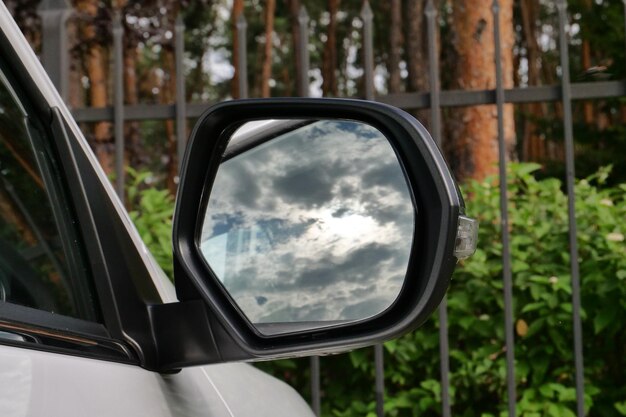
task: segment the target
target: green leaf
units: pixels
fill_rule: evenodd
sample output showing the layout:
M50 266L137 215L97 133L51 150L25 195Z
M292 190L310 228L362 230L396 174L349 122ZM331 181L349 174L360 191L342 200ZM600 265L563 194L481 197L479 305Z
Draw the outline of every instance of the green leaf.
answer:
M529 338L539 331L544 327L546 319L544 318L540 318L531 322L528 328L526 335Z
M618 402L614 403L614 408L621 414L619 415L626 416L626 401L622 401L624 402Z
M514 163L516 164L512 164L512 170L520 176L520 177L525 176L531 173L540 169L541 169L541 165L536 163Z
M574 402L576 399L576 389L574 388L570 388L564 387L559 391L558 396L560 402Z
M552 417L561 417L561 411L557 404L555 403L548 403L547 408L547 415L548 415Z
M608 305L599 312L594 318L594 329L596 334L600 333L604 329L617 317L617 306Z
M554 390L552 386L552 384L545 384L539 387L539 391L542 395L544 398L548 398L549 399L553 397L555 391Z
M546 307L545 302L541 301L537 302L531 303L525 305L520 312L525 313L530 312L541 309Z

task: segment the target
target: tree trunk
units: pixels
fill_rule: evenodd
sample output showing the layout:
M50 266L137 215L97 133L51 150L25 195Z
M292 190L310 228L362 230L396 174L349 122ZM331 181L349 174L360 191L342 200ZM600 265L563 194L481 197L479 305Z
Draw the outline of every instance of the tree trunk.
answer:
M33 165L31 157L27 154L24 154L24 148L18 144L14 144L14 132L3 129L0 133L0 140L4 141L4 146L9 152L15 160L30 177L39 188L44 189L44 184L42 179L36 168Z
M261 91L261 97L270 97L270 85L269 85L272 74L272 56L273 44L274 22L274 17L276 4L276 0L266 0L265 11L265 34L264 57L262 68Z
M35 235L26 220L12 201L9 195L0 187L0 210L3 216L2 222L8 224L13 225L23 241L31 247L37 245L37 240Z
M397 93L401 91L401 82L400 65L402 49L402 19L401 0L391 0L390 5L390 26L389 30L390 36L390 44L388 64L389 78L389 93Z
M408 91L419 92L429 91L429 82L427 60L428 56L427 52L428 44L428 40L426 34L426 22L424 13L426 0L408 0L405 5L405 47L408 75ZM413 115L428 128L430 119L430 111L426 109L418 110L412 112Z
M542 64L541 59L542 54L537 42L538 30L537 24L539 16L539 4L532 2L521 2L520 4L523 42L526 48L528 64L528 86L538 86L542 84L541 79L541 68ZM534 102L523 105L523 126L522 153L521 158L525 161L541 161L545 159L546 155L546 146L544 138L540 135L540 131L536 121L545 118L547 111L545 103Z
M454 0L452 28L453 34L453 44L457 57L455 87L468 90L494 89L496 84L495 72L493 18L490 2L482 0ZM494 105L483 105L453 109L449 123L451 140L448 149L453 169L458 179L474 178L479 180L497 172L498 152L497 113ZM513 84L513 51L514 43L513 0L500 0L500 23L503 82L505 88L511 88ZM502 115L504 119L504 135L507 158L513 156L515 137L513 105L507 104Z
M232 48L232 61L234 69L233 77L231 83L231 94L233 98L239 98L239 61L238 57L239 45L237 33L237 20L244 9L244 4L243 0L234 0L231 16L232 40L233 47Z
M137 105L139 102L139 96L137 74L137 58L138 54L136 40L127 35L126 37L124 59L124 82L125 102L129 105ZM149 158L146 154L145 148L141 136L139 122L136 121L126 122L124 132L126 140L128 164L136 169L147 164Z
M85 61L86 71L90 85L89 92L90 106L95 108L108 106L107 80L106 69L108 65L107 53L97 38L96 28L93 21L97 15L99 4L98 0L82 0L76 2L76 8L78 12L88 16L88 19L82 19L79 24L80 41L87 45ZM94 127L93 134L93 143L94 151L105 173L110 174L114 172L114 148L111 133L111 124L107 122L97 122Z
M70 63L69 64L68 101L69 107L73 109L85 107L85 92L81 81L84 75L85 77L84 67L81 61L81 57L76 52L72 50L69 56ZM68 45L76 45L79 41L80 37L77 26L71 19L67 27ZM85 127L81 126L81 130Z
M300 0L287 0L289 10L292 44L292 49L294 53L295 71L295 82L291 89L297 96L299 86L301 85L303 74L302 69L299 65L303 51L300 50L300 34L298 16L301 5Z
M327 30L327 38L324 47L323 54L322 73L323 79L322 90L325 96L329 95L334 96L338 96L337 67L337 14L340 2L340 0L328 0L329 23Z
M426 63L426 52L427 48L425 32L425 26L424 12L425 0L407 0L405 14L406 34L406 49L409 89L412 91L426 91L428 88L428 73Z
M265 58L265 45L259 42L256 42L256 50L253 56L254 60L253 59L254 64L249 70L254 76L253 80L252 85L249 86L249 96L254 97L260 97L261 93L263 73L262 69Z

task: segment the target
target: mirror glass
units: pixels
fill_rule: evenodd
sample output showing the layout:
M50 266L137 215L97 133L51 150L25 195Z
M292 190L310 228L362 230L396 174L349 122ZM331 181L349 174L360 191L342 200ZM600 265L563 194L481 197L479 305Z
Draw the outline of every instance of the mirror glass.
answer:
M266 120L246 123L235 132L226 149L210 195L198 244L201 254L236 304L254 326L263 334L277 334L334 325L373 317L390 307L399 294L405 278L415 229L416 211L400 162L387 138L375 128L361 122L345 120Z

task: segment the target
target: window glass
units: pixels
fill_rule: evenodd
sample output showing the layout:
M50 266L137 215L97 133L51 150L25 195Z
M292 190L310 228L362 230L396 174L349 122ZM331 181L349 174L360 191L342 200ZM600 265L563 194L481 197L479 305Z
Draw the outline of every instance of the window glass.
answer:
M81 260L76 232L73 228L68 206L61 189L57 172L44 143L44 136L30 126L24 109L4 76L0 72L0 301L7 302L83 319L94 320L96 316L93 299L93 292L87 282L90 278Z

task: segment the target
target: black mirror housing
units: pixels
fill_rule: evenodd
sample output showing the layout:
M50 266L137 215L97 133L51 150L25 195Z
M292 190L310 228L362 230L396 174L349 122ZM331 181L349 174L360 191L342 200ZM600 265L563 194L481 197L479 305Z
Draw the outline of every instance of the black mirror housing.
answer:
M284 98L280 99L256 99L225 102L212 107L200 117L192 133L183 162L175 212L173 237L176 291L181 302L203 303L207 311L206 325L212 327L206 334L212 336L206 342L215 358L194 361L214 362L230 360L254 360L339 352L377 343L397 337L420 326L437 307L444 295L457 260L455 253L460 222L464 212L462 197L442 155L426 129L410 115L399 109L379 103L355 100L337 99ZM402 168L417 216L406 276L395 302L379 314L360 320L271 335L260 333L229 295L216 274L206 263L199 250L200 226L214 182L230 137L245 122L268 119L313 120L347 120L361 122L375 128L385 136L393 148Z

